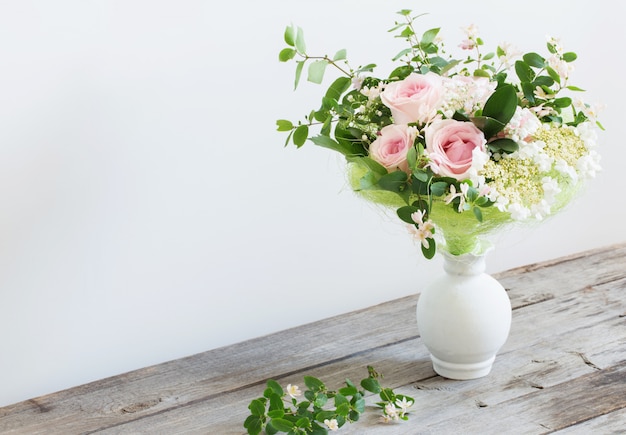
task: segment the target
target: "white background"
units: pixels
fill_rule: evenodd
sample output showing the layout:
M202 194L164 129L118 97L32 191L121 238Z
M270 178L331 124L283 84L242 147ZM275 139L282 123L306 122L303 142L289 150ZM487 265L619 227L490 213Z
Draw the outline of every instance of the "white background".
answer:
M559 36L566 49L579 53L572 83L586 89L585 100L607 105L601 119L607 129L601 136L604 171L591 183L586 193L565 212L535 228L514 231L496 240L497 250L488 258L490 273L626 240L623 170L626 154L623 133L625 4L605 1L526 1L434 2L351 0L137 1L0 1L0 406L124 372L215 348L414 293L439 270L439 260L425 261L399 222L355 197L346 185L340 156L309 144L300 150L283 147L285 136L275 131L276 118L300 119L318 104L325 87L304 83L293 93L294 64L278 63L284 27L292 22L304 29L310 54L331 54L345 47L353 66L374 62L380 75L390 72L390 58L405 46L388 32L402 7L430 14L417 21L421 31L440 26L449 51L455 52L462 35L459 27L475 23L489 49L507 40L525 51L545 52L545 35Z

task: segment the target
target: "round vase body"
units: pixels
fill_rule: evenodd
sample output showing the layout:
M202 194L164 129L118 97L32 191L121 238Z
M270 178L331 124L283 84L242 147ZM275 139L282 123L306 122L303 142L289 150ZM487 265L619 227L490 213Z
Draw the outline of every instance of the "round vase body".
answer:
M509 333L511 322L511 304L504 288L499 282L485 272L485 255L465 254L457 257L444 252L444 265L445 275L434 281L423 290L419 297L417 305L417 322L420 335L430 354L435 372L446 378L463 380L479 378L489 374L497 352L505 342Z

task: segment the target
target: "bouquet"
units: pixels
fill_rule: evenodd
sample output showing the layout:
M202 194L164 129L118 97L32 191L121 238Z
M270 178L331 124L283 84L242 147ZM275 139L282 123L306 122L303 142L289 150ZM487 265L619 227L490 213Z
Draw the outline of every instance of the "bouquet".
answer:
M280 51L279 60L296 62L295 90L306 66L308 81L321 84L328 66L341 73L322 95L320 106L296 123L283 119L277 121L278 130L289 134L286 143L300 147L308 141L345 155L348 180L353 190L368 200L396 210L397 216L408 225L426 258L434 257L438 245L451 254L480 253L485 236L510 223L539 221L563 208L600 168L597 150L597 131L603 127L597 119L598 108L573 97L584 90L569 83L577 55L564 50L557 39L548 37L545 54L530 52L522 54L509 44L501 44L493 51L483 53L484 43L474 25L464 28L466 39L459 43L461 56L455 58L446 52L437 27L418 34L414 26L416 18L409 9L397 12L403 17L390 31L407 41L407 47L391 59L398 64L386 77L374 76L374 63L353 69L347 60L346 50L338 50L334 56L311 56L307 53L302 29L293 25L287 27L284 36L287 47Z

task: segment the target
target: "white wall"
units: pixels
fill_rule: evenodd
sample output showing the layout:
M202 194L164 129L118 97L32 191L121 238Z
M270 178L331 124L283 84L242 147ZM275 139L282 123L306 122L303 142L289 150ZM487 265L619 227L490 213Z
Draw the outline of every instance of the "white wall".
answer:
M626 240L622 174L626 153L621 134L625 82L622 78L625 5L618 2L599 1L455 2L277 0L225 2L187 0L31 1L0 1L0 406L160 362L200 352L414 293L439 269L438 260L424 261L401 224L356 198L345 185L341 159L326 150L310 146L283 149L284 136L274 130L276 118L297 119L316 106L324 88L305 83L297 93L292 93L293 65L277 62L284 27L292 22L304 28L310 53L331 53L345 47L353 64L378 63L382 74L403 44L386 32L402 7L431 14L419 21L424 30L439 25L451 51L461 36L460 27L475 22L489 47L508 40L524 50L543 50L546 33L561 37L566 47L580 54L574 82L587 90L586 99L608 105L602 119L608 131L601 135L604 171L569 210L531 231L517 231L498 241L497 254L489 258L491 272Z

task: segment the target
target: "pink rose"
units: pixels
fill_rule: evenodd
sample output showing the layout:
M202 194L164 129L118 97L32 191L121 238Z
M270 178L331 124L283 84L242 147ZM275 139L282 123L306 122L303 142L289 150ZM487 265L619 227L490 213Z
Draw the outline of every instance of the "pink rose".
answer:
M475 150L485 152L486 140L482 131L477 128L473 123L458 121L451 119L446 119L433 122L425 130L426 147L433 172L442 176L452 177L458 180L463 180L467 178L473 162L473 154Z
M383 103L390 108L395 124L405 124L413 122L426 123L434 119L441 104L443 96L443 85L442 78L434 73L430 72L424 75L413 73L408 76L403 80L389 83L380 96Z
M389 170L398 168L405 171L408 171L407 156L407 152L414 143L418 130L414 127L409 127L405 125L390 124L381 129L380 134L374 142L372 142L369 148L370 157L382 165Z

